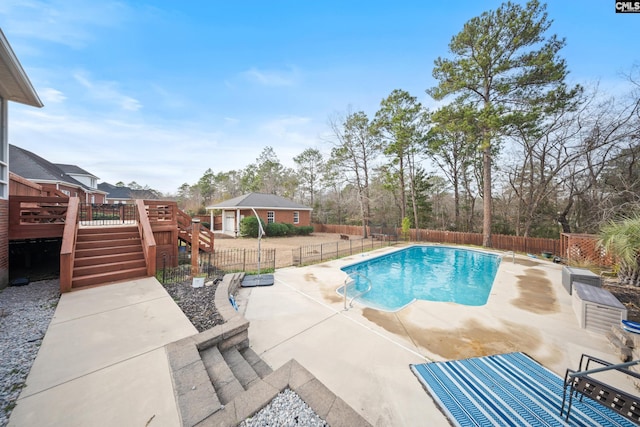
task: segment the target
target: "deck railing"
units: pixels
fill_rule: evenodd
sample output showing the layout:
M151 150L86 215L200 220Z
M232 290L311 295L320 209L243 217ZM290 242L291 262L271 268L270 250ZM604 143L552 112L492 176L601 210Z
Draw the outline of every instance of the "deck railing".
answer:
M138 228L141 239L145 259L147 268L147 274L152 277L156 271L156 244L144 201L142 200L136 200L135 208L137 209L138 224Z
M120 204L86 204L82 203L80 207L80 216L79 220L81 225L87 225L98 226L103 225L107 226L111 225L136 224L137 219L136 205Z
M61 246L60 259L60 290L62 293L70 291L72 286L73 270L75 250L79 218L79 199L73 196L69 201Z
M37 239L38 238L58 238L62 237L65 225L65 219L69 202L69 198L31 196L11 196L9 199L9 240Z

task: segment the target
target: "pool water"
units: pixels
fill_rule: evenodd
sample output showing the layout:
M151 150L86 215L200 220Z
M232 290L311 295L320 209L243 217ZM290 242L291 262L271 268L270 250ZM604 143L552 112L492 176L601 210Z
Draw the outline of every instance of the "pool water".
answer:
M360 275L354 275L355 285L348 287L348 298L358 294L369 285L361 275L365 276L370 280L372 287L371 291L357 297L357 301L374 308L389 311L396 311L417 299L431 301L456 303L471 306L481 306L487 302L500 261L500 256L474 250L436 246L411 246L411 247L342 268L347 274L356 272ZM338 292L343 295L343 287L339 287Z

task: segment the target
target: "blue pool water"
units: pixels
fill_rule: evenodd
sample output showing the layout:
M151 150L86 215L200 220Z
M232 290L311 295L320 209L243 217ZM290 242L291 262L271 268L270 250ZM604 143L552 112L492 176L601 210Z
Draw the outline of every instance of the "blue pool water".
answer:
M472 250L437 246L413 246L408 248L342 268L347 274L356 272L361 274L354 275L355 285L348 288L348 298L356 295L367 287L366 280L359 276L364 274L371 282L372 290L356 299L371 307L394 312L417 299L432 301L449 302L472 306L486 305L500 261L500 256ZM343 295L342 287L337 290Z

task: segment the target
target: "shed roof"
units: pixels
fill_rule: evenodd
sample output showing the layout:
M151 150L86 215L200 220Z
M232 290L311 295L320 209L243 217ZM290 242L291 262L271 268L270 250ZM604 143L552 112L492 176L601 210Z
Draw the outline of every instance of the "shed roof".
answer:
M0 97L12 101L36 107L42 107L43 105L24 70L17 58L4 34L0 28Z
M244 195L234 198L206 207L207 210L220 209L238 209L245 208L284 210L314 210L311 208L292 201L283 197L271 194L259 193L249 193Z

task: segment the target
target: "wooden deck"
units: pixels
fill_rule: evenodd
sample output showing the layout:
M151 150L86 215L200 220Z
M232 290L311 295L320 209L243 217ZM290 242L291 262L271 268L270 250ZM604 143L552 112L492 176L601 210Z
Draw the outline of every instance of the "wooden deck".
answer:
M176 202L155 200L137 200L135 205L102 206L98 205L82 205L77 198L32 196L11 196L9 200L9 241L16 241L62 238L61 263L61 283L66 276L65 282L70 281L69 272L73 263L76 239L79 227L113 227L127 224L137 226L143 242L148 275L155 275L156 265L162 265L164 259L168 259L172 262L178 263L178 241L182 240L191 245L192 239L191 217L178 209ZM204 252L213 252L214 244L214 235L208 228L199 227L198 248Z

